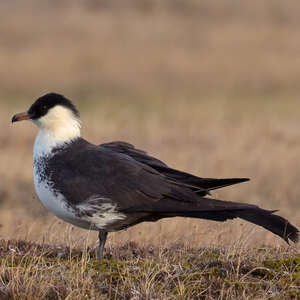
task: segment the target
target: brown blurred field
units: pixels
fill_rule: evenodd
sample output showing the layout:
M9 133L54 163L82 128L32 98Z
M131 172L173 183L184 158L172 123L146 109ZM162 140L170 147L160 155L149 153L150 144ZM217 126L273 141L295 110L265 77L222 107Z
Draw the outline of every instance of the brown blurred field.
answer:
M91 1L74 2L68 1L28 1L22 4L6 1L0 3L1 26L0 31L0 235L5 238L13 238L79 245L86 244L86 233L57 220L44 209L35 195L32 179L32 146L37 130L27 123L10 126L10 119L13 114L27 109L35 98L48 91L60 92L73 99L81 112L83 124L83 136L95 143L122 140L132 143L175 167L203 177L250 177L253 181L216 192L214 196L222 199L254 203L268 209L277 209L294 224L300 226L300 143L299 120L300 37L298 33L300 22L300 4L295 1L222 1L135 1L125 4L121 1ZM258 246L263 245L285 245L277 237L255 226L239 220L223 223L184 219L174 219L139 225L124 232L110 234L109 241L110 247L131 240L143 245L151 244L165 246L176 243L186 243L191 246L226 245ZM88 244L96 245L96 234L90 232Z

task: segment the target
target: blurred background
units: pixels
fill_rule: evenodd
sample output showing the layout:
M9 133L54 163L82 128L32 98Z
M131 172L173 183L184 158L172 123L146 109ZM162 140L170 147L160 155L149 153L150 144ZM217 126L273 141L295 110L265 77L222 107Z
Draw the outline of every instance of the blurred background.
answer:
M80 110L83 123L83 136L95 143L122 140L129 142L163 160L171 166L204 177L251 177L251 182L217 191L213 196L222 199L253 203L268 209L277 209L294 224L300 226L300 139L299 126L300 104L299 100L300 56L300 5L299 1L226 0L222 1L172 0L144 0L20 1L0 1L0 237L22 239L51 243L65 243L75 245L96 244L97 235L90 232L88 242L86 231L74 228L49 214L36 197L32 177L32 148L37 129L31 124L25 122L10 126L11 115L27 109L36 98L49 91L61 93L73 100ZM174 243L186 243L193 246L242 244L246 246L285 245L278 238L262 229L240 220L223 223L178 218L139 225L126 231L110 235L109 242L111 246L131 240L143 245L168 245Z

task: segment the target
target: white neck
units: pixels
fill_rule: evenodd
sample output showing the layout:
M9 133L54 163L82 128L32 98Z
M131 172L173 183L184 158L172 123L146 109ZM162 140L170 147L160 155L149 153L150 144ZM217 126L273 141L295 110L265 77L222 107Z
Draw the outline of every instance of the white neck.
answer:
M69 142L79 137L80 137L80 120L74 116L73 112L66 108L61 106L57 106L48 111L46 115L37 120L32 120L40 129L35 141L34 148L34 156L41 156L46 155L51 153L52 149Z

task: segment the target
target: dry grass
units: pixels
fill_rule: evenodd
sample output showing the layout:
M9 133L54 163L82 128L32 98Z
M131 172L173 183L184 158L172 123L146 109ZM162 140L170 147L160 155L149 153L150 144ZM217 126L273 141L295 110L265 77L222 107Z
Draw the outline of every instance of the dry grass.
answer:
M239 4L235 1L160 0L106 1L41 1L30 0L23 4L12 1L1 1L0 88L0 234L3 239L0 245L0 298L15 299L102 299L236 299L299 298L299 246L288 247L280 239L258 227L239 220L223 223L178 218L143 224L109 236L107 260L101 263L95 262L92 249L98 244L95 233L80 230L58 220L44 209L35 195L32 179L32 147L36 131L31 124L9 125L10 117L15 113L26 109L36 97L49 90L63 93L73 99L82 113L83 136L95 143L122 140L130 142L177 168L205 177L250 177L252 182L215 192L214 196L223 199L253 203L265 208L275 209L300 228L300 179L299 86L299 2L249 0Z
M8 241L1 241L0 262L0 291L1 299L270 299L298 299L300 291L300 256L292 252L287 252L281 249L260 248L254 250L250 253L241 247L235 247L231 249L205 248L195 249L184 247L179 245L166 248L141 248L132 243L112 249L113 258L106 254L107 258L100 262L94 259L94 252L73 250L66 247L55 247L47 245L38 245L22 242Z
M121 0L99 1L64 1L64 5L57 1L42 2L30 0L23 4L5 0L0 3L1 26L0 31L2 42L0 46L0 93L6 95L14 94L24 98L24 93L36 96L46 90L56 90L75 95L105 95L122 97L135 95L152 97L153 95L174 96L197 96L205 94L275 94L279 92L299 92L300 62L299 58L300 38L298 33L300 4L296 0L278 1L247 0L240 3L230 0L223 1L171 0L138 0L125 2Z

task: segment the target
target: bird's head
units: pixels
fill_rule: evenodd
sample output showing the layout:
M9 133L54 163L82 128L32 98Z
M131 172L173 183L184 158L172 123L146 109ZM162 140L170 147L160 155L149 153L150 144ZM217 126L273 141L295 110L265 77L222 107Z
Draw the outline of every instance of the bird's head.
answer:
M47 134L52 135L56 138L62 140L67 140L75 138L80 136L80 126L79 113L73 103L62 95L54 93L49 93L42 96L35 101L28 110L28 111L14 115L12 119L12 122L27 120L31 121L39 127L41 131L47 132Z

